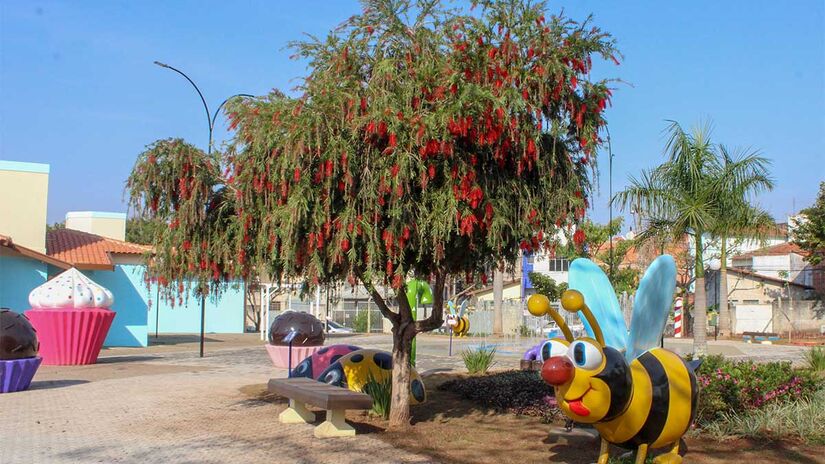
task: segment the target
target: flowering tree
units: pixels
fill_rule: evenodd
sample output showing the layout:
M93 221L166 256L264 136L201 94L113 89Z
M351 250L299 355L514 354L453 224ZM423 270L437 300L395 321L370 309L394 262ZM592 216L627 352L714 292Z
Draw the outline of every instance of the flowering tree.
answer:
M215 290L227 279L265 274L277 279L303 278L309 286L361 281L392 325L394 370L391 427L409 423L410 342L416 334L442 326L444 286L449 275L480 276L501 261L512 267L520 251L532 251L548 245L555 230L581 219L588 204L591 174L610 95L607 81L594 82L589 79L593 55L616 61L612 38L588 22L577 23L560 16L545 17L544 4L519 1L478 1L474 11L447 10L436 0L370 0L361 15L354 16L325 38L293 43L298 56L308 61L309 73L292 98L275 91L266 97L229 105L228 111L235 137L227 152L214 160L180 141L161 141L142 154L128 183L134 205L171 223L156 239L162 245L155 266L170 282L183 275L194 275ZM405 294L405 280L415 275L433 282L433 311L427 319L414 321ZM397 310L375 289L384 284L394 289Z

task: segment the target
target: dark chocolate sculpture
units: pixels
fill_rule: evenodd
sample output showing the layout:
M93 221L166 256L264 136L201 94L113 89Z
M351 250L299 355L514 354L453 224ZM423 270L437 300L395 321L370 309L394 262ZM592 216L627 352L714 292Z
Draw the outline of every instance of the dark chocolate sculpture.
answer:
M294 330L296 334L292 342L292 346L318 346L323 345L325 339L324 328L324 324L313 316L307 313L291 311L287 311L274 319L270 327L269 342L272 345L285 346L290 343L283 341L290 332Z
M39 344L37 338L36 332L27 318L21 314L5 309L0 309L0 360L10 360L35 357L38 353Z

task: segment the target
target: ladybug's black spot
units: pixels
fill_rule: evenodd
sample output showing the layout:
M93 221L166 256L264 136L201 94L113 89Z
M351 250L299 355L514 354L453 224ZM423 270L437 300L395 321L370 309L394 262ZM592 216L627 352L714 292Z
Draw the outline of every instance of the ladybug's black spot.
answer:
M425 399L425 392L423 384L419 379L412 380L410 388L412 396L419 402L423 402Z
M298 366L296 366L293 371L291 377L311 377L311 373L312 371L311 367L312 363L310 358L303 360Z
M325 347L321 349L316 352L321 355L325 353L329 350L329 347Z
M376 353L373 358L376 365L380 368L386 370L392 370L392 359L390 355L386 353Z
M361 349L361 348L356 346L350 345L348 345L349 350L352 351L356 351Z
M364 358L363 354L359 354L361 353L353 355L351 358L350 358L353 363L357 363L361 362Z
M337 354L332 357L330 361L330 364L334 363L339 360L342 356L343 355Z

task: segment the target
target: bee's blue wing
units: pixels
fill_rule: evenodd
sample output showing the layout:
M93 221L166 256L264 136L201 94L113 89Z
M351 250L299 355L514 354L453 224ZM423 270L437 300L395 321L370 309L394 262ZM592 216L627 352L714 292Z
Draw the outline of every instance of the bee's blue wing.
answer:
M460 306L460 309L458 313L459 316L463 316L466 310L468 303L469 300L465 299Z
M600 267L588 259L578 258L570 265L569 276L569 288L577 290L583 294L585 302L590 309L601 328L607 345L623 352L627 349L627 328L614 290L607 276ZM593 337L593 331L588 321L580 315L582 321L588 334Z
M635 296L632 314L629 344L626 359L632 360L646 351L659 345L673 300L676 284L676 267L674 259L669 255L660 255L647 269L641 281Z

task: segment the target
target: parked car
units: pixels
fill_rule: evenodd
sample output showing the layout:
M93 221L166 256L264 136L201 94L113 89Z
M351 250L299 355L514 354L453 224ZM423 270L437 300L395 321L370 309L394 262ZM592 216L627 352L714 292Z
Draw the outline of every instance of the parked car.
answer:
M329 319L327 319L328 333L333 334L354 334L354 329L344 326Z

